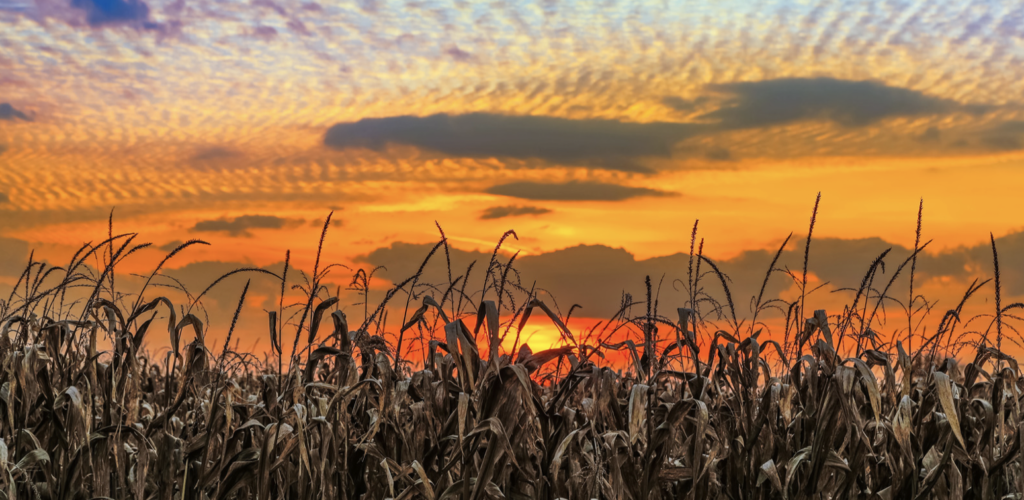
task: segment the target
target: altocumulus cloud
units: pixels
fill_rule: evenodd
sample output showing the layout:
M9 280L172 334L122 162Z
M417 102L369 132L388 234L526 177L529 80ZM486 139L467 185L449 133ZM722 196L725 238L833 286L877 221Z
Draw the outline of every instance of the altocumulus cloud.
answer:
M595 168L631 171L645 171L649 169L630 160L645 157L669 157L675 143L687 138L706 127L702 125L660 122L638 123L598 119L577 120L544 116L514 116L486 113L471 113L458 115L438 114L423 117L403 116L364 119L354 122L336 124L327 131L324 142L327 146L338 149L365 148L381 151L389 144L407 145L452 156L473 158L496 157L545 160L551 162L581 164Z
M828 120L845 126L856 127L869 125L887 118L931 115L955 112L982 113L990 108L980 105L966 105L950 100L933 97L920 92L871 81L852 81L824 78L790 78L711 85L708 90L730 96L719 109L702 115L703 119L716 121L724 129L758 128L806 120Z
M542 183L525 181L497 185L487 189L486 193L532 200L563 201L619 201L631 198L646 196L674 196L675 193L640 187L632 187L606 183L587 181L571 181L563 183Z
M553 211L544 207L526 206L521 206L509 205L507 206L500 206L490 207L484 210L480 217L482 220L496 219L515 216L530 215L538 215L550 213Z
M301 220L283 218L269 215L244 215L233 218L224 218L199 221L191 230L198 232L226 232L233 236L251 236L250 229L279 229L301 224Z

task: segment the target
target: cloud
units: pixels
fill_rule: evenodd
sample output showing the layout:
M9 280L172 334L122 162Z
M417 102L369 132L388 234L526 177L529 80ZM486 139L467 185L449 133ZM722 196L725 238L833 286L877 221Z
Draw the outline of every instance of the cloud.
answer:
M149 17L149 6L140 0L72 0L71 5L86 12L89 25L96 27L117 24L124 24L145 23Z
M292 226L302 222L296 220L267 215L244 215L230 219L226 218L198 221L191 231L202 232L226 232L233 236L251 236L250 229L280 229L288 226Z
M1024 150L1024 121L1020 120L999 121L993 125L982 126L972 129L955 129L947 131L941 130L934 126L930 127L923 133L915 138L920 142L941 145L956 149L968 149L992 152L1004 152Z
M562 183L516 182L498 185L488 188L486 193L532 200L573 201L619 201L635 197L650 196L671 196L675 193L640 187L631 187L598 182L584 181L571 181Z
M536 159L552 164L580 166L596 169L651 173L651 160L680 157L680 143L688 139L734 130L764 128L796 122L817 120L835 123L845 127L864 127L890 118L926 116L955 113L980 114L992 108L984 105L965 105L956 101L874 81L859 81L822 77L818 78L793 78L714 84L704 87L704 94L691 99L669 96L661 98L662 105L699 121L692 123L656 121L644 123L592 118L574 119L550 116L479 113L369 118L334 125L325 133L324 144L334 149L366 148L382 152L389 145L405 145L454 157ZM730 151L717 147L706 152L705 158L714 161L732 160Z
M8 103L0 103L0 120L12 121L18 119L25 121L33 121L30 117L24 113L18 110Z
M935 143L941 141L942 135L941 131L935 126L931 126L924 131L918 138L919 141L929 143Z
M184 163L188 166L198 171L210 172L227 169L238 168L258 164L259 160L254 160L239 150L220 146L212 146L198 149L184 159Z
M21 274L27 263L29 251L29 246L28 242L18 239L0 236L0 276L17 276Z
M633 171L647 170L631 160L644 157L670 157L673 144L691 136L704 127L700 125L658 122L638 123L598 119L577 120L545 116L515 116L485 113L472 113L459 115L437 114L423 117L411 116L398 116L383 118L367 118L354 122L336 124L327 131L324 142L327 146L338 149L365 148L381 151L389 144L408 145L457 157L483 158L494 157L543 159L550 162L588 165L596 168Z
M713 148L705 151L705 157L710 160L715 161L730 161L734 159L730 150L723 148Z
M286 9L272 0L253 0L251 5L255 7L261 7L266 8L282 16L287 16L288 13Z
M457 61L464 62L470 61L474 58L472 54L459 48L457 45L454 45L444 50L444 53Z
M210 291L203 300L206 307L212 313L220 313L220 321L230 321L230 315L225 319L222 315L232 313L237 304L239 296L246 280L251 280L249 295L267 297L267 301L263 306L269 309L276 308L276 301L280 291L280 281L269 275L251 272L232 275ZM207 287L220 277L234 270L255 267L250 264L239 262L209 261L197 261L178 268L166 269L161 273L177 280L192 294L197 294ZM280 276L283 269L284 262L262 267ZM170 279L167 284L173 283Z
M1001 151L1010 151L1024 149L1024 121L1007 121L983 131L979 135L979 142L984 147Z
M650 275L655 286L663 279L659 301L666 310L682 305L686 299L685 293L675 280L686 282L690 255L681 253L640 260L625 249L598 245L582 245L554 251L517 257L515 266L524 283L537 282L537 286L551 292L565 312L566 306L577 303L583 306L582 314L591 317L608 317L619 309L622 292L630 293L636 301L645 295L644 277ZM886 249L891 249L874 281L874 287L884 287L899 265L911 255L911 249L876 238L853 239L819 238L812 242L808 271L817 278L816 285L827 282L821 300L827 300L828 291L859 286L872 261ZM937 279L963 283L978 275L991 276L991 247L986 244L919 254L916 270L916 282L923 286L928 280ZM749 315L751 299L758 294L774 254L774 250L746 250L733 258L714 261L727 278L738 316ZM432 244L411 244L398 242L356 258L357 262L386 267L381 277L391 280L402 280L414 274L431 248ZM997 238L1004 291L1009 295L1024 295L1024 231ZM780 255L775 269L792 269L799 275L803 260L804 241L794 238ZM452 272L457 277L476 259L476 270L490 259L490 253L452 249ZM792 289L794 281L783 273L773 273L765 292L764 300L778 298L783 291ZM425 269L424 282L447 283L447 271L443 258L432 261ZM891 296L902 297L908 293L907 280L909 269L904 269L890 291ZM712 296L725 300L716 276L705 275L702 279L706 289ZM947 300L956 300L963 291L944 283L941 287L952 294L943 298L940 308L951 307ZM851 296L833 295L837 300L848 300ZM711 269L705 264L701 268L702 275Z
M278 33L277 29L273 27L264 25L260 25L253 28L251 33L251 37L267 42L271 41L277 37Z
M516 259L517 275L528 288L535 280L537 287L555 299L563 314L574 303L583 306L580 316L606 318L616 313L621 306L623 293L630 293L634 300L642 300L646 293L645 276L651 276L655 288L661 281L660 302L666 311L684 304L685 297L681 289L672 282L677 279L685 280L690 256L681 253L641 260L626 250L602 245L580 245L546 253L521 256ZM390 247L380 248L356 260L374 266L386 266L381 276L389 280L402 280L416 272L432 245L424 244L393 243ZM747 298L758 291L772 255L764 250L737 257L735 266L720 265L721 269L733 278L730 288L738 304L745 307ZM470 252L455 249L450 252L453 276L462 275L472 261L476 261L474 276L490 260L490 253ZM448 283L446 264L443 256L428 263L422 281L433 284ZM776 295L790 285L784 278L775 277L767 293ZM719 285L713 284L707 286L715 295L721 295ZM545 295L544 300L552 303Z
M486 208L480 217L482 220L496 219L515 216L528 215L539 215L553 212L546 208L531 206L521 206L509 205L507 206L497 206Z
M308 28L301 20L297 19L290 19L286 24L289 30L295 33L304 36L308 36L313 34Z
M885 261L886 265L884 278L876 278L876 282L881 279L887 280L900 264L913 252L908 248L887 242L880 238L874 237L861 239L817 238L812 241L809 264L811 269L822 281L831 283L838 287L857 287L863 278L871 261L887 249L892 248ZM925 277L947 276L962 279L969 274L966 269L969 258L963 251L932 253L926 251L918 256L916 272ZM802 263L804 243L805 239L799 239L785 252L780 260L795 269Z
M687 113L696 111L700 109L711 101L710 97L706 96L700 96L694 99L690 100L683 99L677 96L665 96L661 101L664 105L676 111Z
M235 158L241 156L241 153L233 150L221 147L212 147L198 151L194 156L190 157L190 161L195 162L207 162Z
M201 292L222 276L235 270L255 267L269 272L275 275L252 271L237 273L221 281L206 294L202 300L205 311L209 314L210 324L217 327L214 336L226 333L246 281L251 282L236 334L242 337L243 345L259 340L263 348L269 348L266 310L277 310L282 285L278 277L283 275L284 261L262 266L255 266L250 263L231 261L199 261L162 271L167 277L155 281L167 285L181 283L193 295ZM345 310L362 299L358 293L346 290L352 278L344 269L337 269L329 273L323 283L333 294L341 290L339 308ZM311 274L311 269L296 268L293 259L287 275L285 306L295 303L299 296L292 286L305 284L305 278ZM330 326L322 326L318 335L323 336L330 332ZM285 338L292 338L295 330L289 325ZM164 291L149 290L148 296L162 295ZM175 293L176 297L171 300L176 304L184 298ZM354 321L351 310L349 314L350 321ZM378 298L371 293L371 301Z
M156 247L156 248L165 252L169 252L173 250L183 244L183 241L179 240L174 240L162 245Z
M718 110L702 115L703 119L717 121L722 128L729 129L760 128L806 120L826 120L850 127L858 127L872 124L887 118L931 115L961 111L979 113L988 109L983 106L961 104L955 101L929 96L920 92L871 81L853 81L824 78L791 78L710 85L707 89L730 96Z
M332 217L330 225L333 228L339 228L344 226L344 221L336 215ZM317 218L309 221L309 227L318 228L322 229L324 225L324 219Z
M999 259L1000 279L1003 292L1012 295L1024 295L1024 231L1019 231L995 238ZM969 260L988 277L992 277L994 268L992 249L989 242L965 249L959 249L957 253L963 252L968 255Z
M380 4L378 0L358 0L358 4L359 8L365 12L373 14L373 13L377 13L380 9Z

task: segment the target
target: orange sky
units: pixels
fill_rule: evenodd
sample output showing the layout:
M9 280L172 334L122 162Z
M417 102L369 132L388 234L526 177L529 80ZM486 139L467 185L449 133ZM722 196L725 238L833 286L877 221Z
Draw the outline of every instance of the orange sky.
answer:
M414 2L371 0L342 4L271 0L194 3L151 0L91 0L75 3L0 1L0 258L23 263L32 248L38 258L63 263L83 242L102 240L111 208L117 227L155 244L123 264L120 273L146 273L173 243L199 237L213 245L183 253L171 267L208 262L272 267L291 249L298 267L311 269L320 225L329 210L336 214L323 257L353 267L385 263L366 256L397 243L434 243L440 222L455 249L489 252L505 229L515 229L519 237L505 248L544 260L546 254L583 244L625 249L638 262L688 251L690 227L698 218L707 256L739 266L752 250L774 250L791 231L803 238L816 193L823 193L815 238L834 239L838 253L874 236L902 248L912 247L918 201L925 199L924 236L937 264L922 278L943 311L974 276L991 274L983 253L991 231L1014 266L1024 213L1017 200L1024 176L1024 8L1001 2L909 2L866 6L853 1L680 3L644 2ZM1024 291L1013 270L1005 276L1010 298ZM18 266L5 265L0 282L13 284ZM572 286L561 284L561 302L577 303ZM606 292L616 301L624 285L614 282ZM864 269L875 255L864 252L856 263Z

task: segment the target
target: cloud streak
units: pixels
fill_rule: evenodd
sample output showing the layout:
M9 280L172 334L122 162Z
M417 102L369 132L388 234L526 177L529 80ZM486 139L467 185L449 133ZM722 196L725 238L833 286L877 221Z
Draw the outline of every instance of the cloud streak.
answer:
M530 200L547 201L620 201L636 197L651 196L673 196L673 193L648 188L623 186L616 184L586 181L571 181L563 183L516 182L493 186L487 189L486 193Z
M490 207L484 210L479 219L486 220L497 219L509 217L528 215L540 215L550 213L553 211L546 208L531 206L520 206L511 205L507 206L500 206Z

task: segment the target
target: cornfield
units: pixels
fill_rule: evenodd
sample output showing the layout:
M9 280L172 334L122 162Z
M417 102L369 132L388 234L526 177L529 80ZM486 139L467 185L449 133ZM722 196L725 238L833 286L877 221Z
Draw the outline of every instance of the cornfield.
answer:
M324 284L330 267L317 262L295 305L285 306L287 273L259 278L281 280L280 309L267 312L271 351L263 357L231 349L234 320L222 348L207 344L208 327L194 311L208 289L179 303L147 292L167 261L198 241L181 244L153 271L143 288L124 294L115 289L115 266L138 249L134 234L114 235L96 245L85 245L65 268L30 261L2 310L0 393L0 493L5 498L68 500L96 498L172 500L241 499L557 499L814 499L1023 498L1021 376L1017 362L1001 350L1019 304L1001 305L995 244L996 281L975 283L929 336L914 337L913 269L921 244L885 283L878 272L885 253L871 262L851 304L840 311L804 311L806 293L793 303L756 296L752 319L738 321L726 278L701 251L695 227L686 285L690 300L666 315L648 291L645 301L626 296L619 314L587 332L571 332L565 316L520 282L513 258L492 257L479 290L466 291L473 266L460 275L449 267L447 283L425 287L418 274L394 285L360 323L351 322ZM976 292L992 284L997 300L989 329L966 332L963 306ZM562 336L562 346L534 353L518 336L531 318L551 320ZM899 303L911 322L905 335L884 335L871 329L883 299ZM169 336L170 349L164 357L149 356L144 345L153 335ZM887 293L898 276L911 279L911 299L898 301ZM803 272L768 268L764 283L781 273L807 288L806 259ZM761 319L772 310L784 319L784 330L767 334ZM403 309L407 312L398 329L386 327L386 314ZM594 362L614 352L621 353L621 367ZM444 233L427 260L447 254ZM100 256L105 265L91 271L83 262ZM368 286L369 274L360 270L352 284ZM426 347L414 357L406 353L419 342Z

